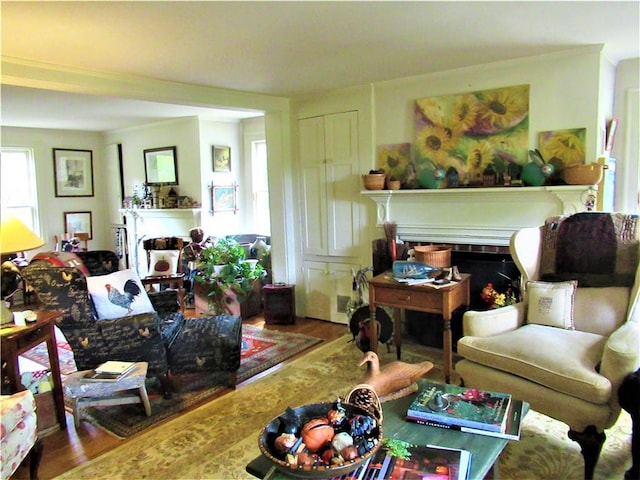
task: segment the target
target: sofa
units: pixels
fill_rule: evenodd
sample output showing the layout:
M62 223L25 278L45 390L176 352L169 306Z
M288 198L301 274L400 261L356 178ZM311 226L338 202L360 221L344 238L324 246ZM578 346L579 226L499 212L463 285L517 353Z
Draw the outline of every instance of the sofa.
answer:
M170 391L169 375L205 372L228 372L229 385L235 388L236 372L240 365L241 337L241 318L236 316L212 316L186 320L179 308L177 292L170 290L138 294L150 301L150 308L141 313L135 310L123 310L124 315L114 318L101 318L96 307L99 303L95 291L90 294L89 286L97 281L107 284L112 277L114 281L124 275L136 278L136 274L129 270L118 270L119 260L115 253L106 251L76 252L79 263L72 267L52 265L50 261L34 260L21 272L24 278L35 291L43 309L62 311L62 316L57 325L65 336L72 350L78 370L92 369L107 360L136 361L148 362L148 375L160 377L167 395Z

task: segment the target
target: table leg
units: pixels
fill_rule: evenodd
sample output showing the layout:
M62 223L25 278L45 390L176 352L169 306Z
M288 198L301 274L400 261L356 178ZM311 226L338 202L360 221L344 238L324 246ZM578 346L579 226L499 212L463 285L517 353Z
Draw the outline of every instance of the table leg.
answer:
M370 303L370 350L377 353L378 341L378 324L376 316L376 306L374 303Z
M451 313L446 313L446 311L443 315L443 351L444 363L445 383L450 383L451 378L452 366L452 342L451 319Z
M394 340L396 347L397 360L401 360L401 343L402 339L401 330L401 310L397 308L393 308L393 325L394 323L393 330Z
M47 337L46 341L53 382L53 391L54 401L56 405L57 416L61 429L66 429L66 417L64 403L64 398L58 354L55 336L55 322L50 322L50 331Z

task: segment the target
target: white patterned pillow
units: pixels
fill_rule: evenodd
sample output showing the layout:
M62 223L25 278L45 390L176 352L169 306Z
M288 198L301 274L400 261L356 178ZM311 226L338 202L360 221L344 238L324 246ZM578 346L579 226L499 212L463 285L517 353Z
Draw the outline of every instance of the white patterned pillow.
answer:
M528 302L527 323L544 325L557 327L574 330L574 325L573 314L575 293L578 281L572 280L573 281L556 282L529 281L526 286L528 298Z
M87 277L87 285L97 313L98 319L111 319L120 318L129 315L153 312L154 308L139 278L135 271L130 269L118 271L108 275L92 276Z
M178 262L179 254L179 250L154 250L150 252L149 276L162 276L171 275L177 273Z

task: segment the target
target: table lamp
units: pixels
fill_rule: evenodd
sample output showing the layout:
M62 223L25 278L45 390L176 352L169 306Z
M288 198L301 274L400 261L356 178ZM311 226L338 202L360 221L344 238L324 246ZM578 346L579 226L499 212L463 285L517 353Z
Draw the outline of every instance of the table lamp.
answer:
M0 253L4 255L31 250L42 246L45 242L31 231L24 223L10 213L2 211L1 215L0 234ZM1 317L0 324L4 324L13 322L13 314L5 304L3 298L1 308Z

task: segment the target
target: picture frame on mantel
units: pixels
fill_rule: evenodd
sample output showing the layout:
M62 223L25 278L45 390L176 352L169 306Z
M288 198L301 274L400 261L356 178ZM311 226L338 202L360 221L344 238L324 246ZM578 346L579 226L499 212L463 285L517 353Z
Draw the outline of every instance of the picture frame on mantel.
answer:
M217 146L213 145L212 148L212 154L213 172L231 172L231 160L230 147L226 146Z
M84 233L88 233L88 238L89 240L93 239L92 230L92 211L75 211L73 212L64 212L64 232L69 234Z
M53 148L55 197L93 197L94 195L92 150L69 149Z

